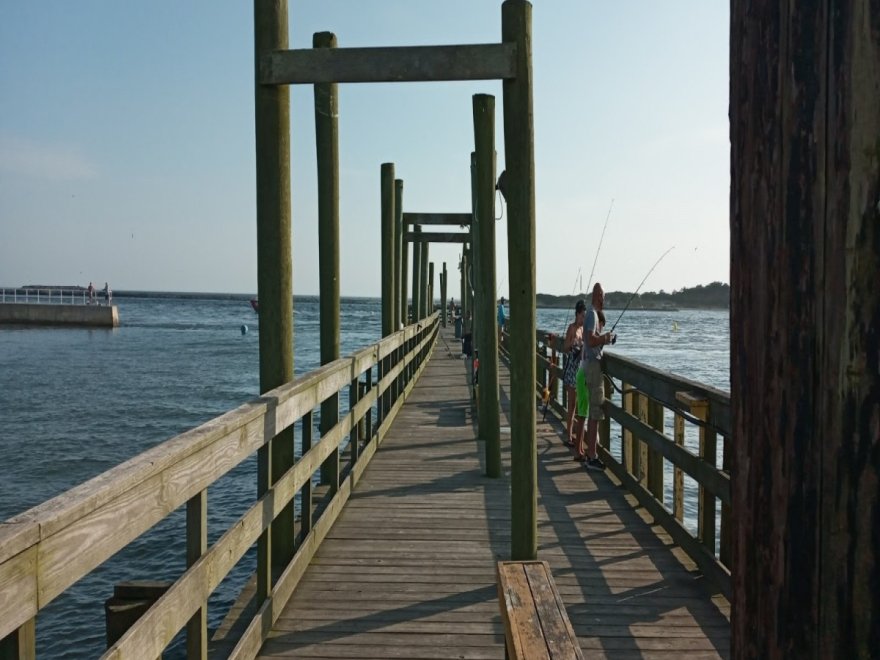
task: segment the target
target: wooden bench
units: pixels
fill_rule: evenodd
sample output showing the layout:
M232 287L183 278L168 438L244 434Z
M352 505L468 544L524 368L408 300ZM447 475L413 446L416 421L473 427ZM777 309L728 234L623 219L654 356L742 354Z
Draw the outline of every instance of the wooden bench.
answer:
M506 656L513 659L544 660L556 660L583 659L576 637L546 561L502 561L497 564L498 589L501 614L505 630Z

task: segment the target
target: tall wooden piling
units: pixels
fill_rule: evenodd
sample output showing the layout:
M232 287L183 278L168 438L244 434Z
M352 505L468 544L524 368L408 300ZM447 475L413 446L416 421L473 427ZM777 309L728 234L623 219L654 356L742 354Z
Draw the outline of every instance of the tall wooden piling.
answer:
M429 261L429 268L427 292L427 300L426 317L433 313L434 297L434 283L435 279L434 272L434 263Z
M467 302L468 298L467 291L467 279L466 275L468 264L467 243L462 246L461 265L461 284L460 301L462 334L466 333L468 315Z
M447 327L448 292L448 275L446 262L443 262L441 280L441 315L443 327Z
M403 220L403 179L395 179L394 192L395 223L398 239L398 244L396 254L399 258L396 271L398 275L399 289L399 320L404 326L408 324L408 293L407 289L408 275L408 261L409 246L405 239L407 228Z
M429 282L428 278L429 268L429 243L421 242L420 279L421 288L420 295L421 306L420 315L420 319L425 319L428 315L428 292Z
M399 307L397 299L399 284L395 276L395 222L394 199L394 163L382 163L381 168L381 253L382 265L381 269L382 279L382 336L388 336L396 330L395 321ZM381 397L380 414L382 421L391 405L392 392L387 390ZM380 364L379 380L381 380L390 369L391 357L385 357Z
M731 206L730 211L731 274L732 562L732 657L737 658L870 658L880 650L880 414L878 410L880 347L880 205L880 48L878 42L880 7L877 2L805 2L732 0L730 43Z
M314 99L318 198L320 353L321 364L326 364L340 358L340 319L339 202L338 94L338 85L334 83L320 83L314 85ZM338 422L339 409L338 394L335 393L321 404L320 420L322 436ZM339 483L339 452L336 448L321 466L321 482L330 486L331 491L336 491ZM328 31L313 34L313 48L335 48L337 44L336 36Z
M472 220L469 230L470 235L469 268L471 300L469 306L471 313L471 339L473 348L478 351L480 346L479 337L481 333L479 308L481 297L481 283L479 278L480 266L479 260L481 256L479 242L477 210L476 173L476 153L471 151L470 158L471 188L471 206Z
M478 301L475 315L479 329L478 335L480 360L479 373L478 423L480 436L485 442L487 477L501 477L501 462L497 318L495 312L496 270L495 257L495 212L494 208L495 190L495 131L494 127L495 109L495 99L492 95L478 94L473 97L473 110L475 145L475 211L473 220L478 238L479 251L477 280L480 284L482 294Z
M507 179L506 192L508 216L508 256L509 270L511 381L511 553L514 560L535 559L537 554L537 478L535 396L536 369L533 353L536 333L535 286L535 205L531 22L532 5L524 0L505 0L502 6L502 41L516 44L516 77L503 80L505 146Z
M260 61L263 55L288 48L288 16L286 0L254 0L255 63L256 216L257 220L257 270L260 311L259 337L260 391L266 392L293 379L293 329L290 172L289 94L287 86L260 85ZM292 558L294 550L294 512L292 501L274 521L270 530L262 534L258 543L257 572L257 600L261 603L271 591L271 575L273 567L279 570ZM258 452L258 496L265 494L273 482L294 464L294 438L292 428L275 437Z
M421 268L420 264L422 253L421 249L422 243L417 241L412 244L413 255L412 274L412 323L420 320L421 301L420 290L421 286L420 282ZM421 225L414 225L413 230L414 234L421 234Z

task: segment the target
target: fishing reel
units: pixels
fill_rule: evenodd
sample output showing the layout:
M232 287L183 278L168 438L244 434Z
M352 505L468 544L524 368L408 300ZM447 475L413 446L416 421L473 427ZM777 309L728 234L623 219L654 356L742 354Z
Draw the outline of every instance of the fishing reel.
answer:
M618 337L616 333L610 333L610 343L611 345L615 345Z

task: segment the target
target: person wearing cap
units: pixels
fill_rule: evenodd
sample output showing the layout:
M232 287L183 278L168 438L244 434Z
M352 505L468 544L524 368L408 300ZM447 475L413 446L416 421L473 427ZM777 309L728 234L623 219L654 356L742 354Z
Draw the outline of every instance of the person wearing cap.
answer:
M575 307L575 320L568 326L564 340L563 348L566 358L565 367L563 373L563 383L566 388L568 412L567 416L566 437L565 443L570 447L581 444L581 435L573 436L573 430L575 415L576 393L576 374L579 367L581 354L583 346L583 325L586 305L584 300L578 300Z

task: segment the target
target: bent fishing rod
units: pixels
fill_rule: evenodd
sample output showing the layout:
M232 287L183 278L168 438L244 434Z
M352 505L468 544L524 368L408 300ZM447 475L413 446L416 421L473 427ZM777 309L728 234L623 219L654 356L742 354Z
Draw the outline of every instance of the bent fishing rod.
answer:
M654 264L643 279L636 290L629 299L625 307L620 314L609 332L613 333L614 330L624 314L650 275L663 259L673 250L675 246L672 246L665 252L661 256Z

